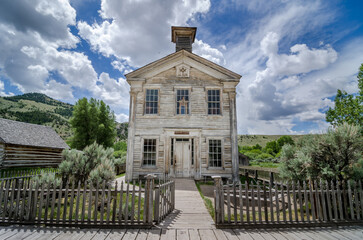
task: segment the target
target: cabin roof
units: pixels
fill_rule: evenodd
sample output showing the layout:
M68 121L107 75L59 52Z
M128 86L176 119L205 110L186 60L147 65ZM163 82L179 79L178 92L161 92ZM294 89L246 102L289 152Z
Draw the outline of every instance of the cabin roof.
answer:
M51 127L27 123L11 120L0 118L0 141L1 141L7 144L11 144L41 147L64 149L69 147L65 142Z

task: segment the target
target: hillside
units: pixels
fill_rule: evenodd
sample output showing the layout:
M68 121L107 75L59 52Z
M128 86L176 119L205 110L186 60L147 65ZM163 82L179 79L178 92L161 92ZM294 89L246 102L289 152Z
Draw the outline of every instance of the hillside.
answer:
M51 98L43 94L39 93L29 93L10 97L0 97L0 117L3 118L24 122L50 126L64 139L70 138L71 134L71 130L70 125L68 121L72 115L73 107L71 104L65 103Z
M65 140L69 139L72 135L71 127L68 120L72 117L73 105L53 99L44 94L38 93L28 93L26 94L9 97L0 97L0 117L13 120L30 123L50 126ZM127 139L127 131L128 123L116 123L117 139L122 140Z
M260 146L265 147L267 142L268 142L279 139L281 137L285 135L238 135L238 144L241 146L253 146L257 144L262 145ZM305 135L289 135L294 141L295 142L300 138L304 136Z

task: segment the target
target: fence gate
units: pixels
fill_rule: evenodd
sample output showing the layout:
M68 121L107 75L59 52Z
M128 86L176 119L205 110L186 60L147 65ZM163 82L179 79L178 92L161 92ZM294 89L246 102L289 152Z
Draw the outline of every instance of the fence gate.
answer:
M306 226L310 225L317 226L317 224L324 225L342 224L363 223L363 192L361 182L350 181L344 182L333 181L329 182L325 181L309 181L299 182L273 183L265 181L256 181L241 183L234 183L223 185L221 177L214 177L215 185L215 220L217 227L221 228L237 226L258 226L275 225L280 227L293 225L297 226L302 225Z

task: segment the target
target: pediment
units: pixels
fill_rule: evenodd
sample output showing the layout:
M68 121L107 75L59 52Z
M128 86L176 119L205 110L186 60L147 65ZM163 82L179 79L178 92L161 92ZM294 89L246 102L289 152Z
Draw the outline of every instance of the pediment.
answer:
M231 81L235 82L240 80L241 76L227 69L212 62L197 55L188 52L184 50L182 50L175 53L169 55L161 59L151 63L132 72L126 75L127 80L143 80L147 79L152 78L166 71L171 72L171 68L175 71L175 77L180 77L185 78L189 77L191 69L199 71L212 77L218 79L225 81Z

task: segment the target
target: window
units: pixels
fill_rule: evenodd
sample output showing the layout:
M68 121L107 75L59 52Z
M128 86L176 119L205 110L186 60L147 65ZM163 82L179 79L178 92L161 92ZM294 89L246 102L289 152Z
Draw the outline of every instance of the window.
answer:
M221 113L220 108L220 90L216 89L218 90L208 90L208 114L211 115L218 115Z
M185 89L184 90L180 89L181 90L177 90L177 97L176 102L177 100L176 109L176 113L179 114L189 114L189 90Z
M147 89L146 91L145 108L145 114L158 114L158 90L156 89Z
M143 160L143 165L148 166L155 166L156 164L156 154L157 156L156 147L156 139L144 139Z
M222 167L222 147L221 140L209 140L209 167Z

